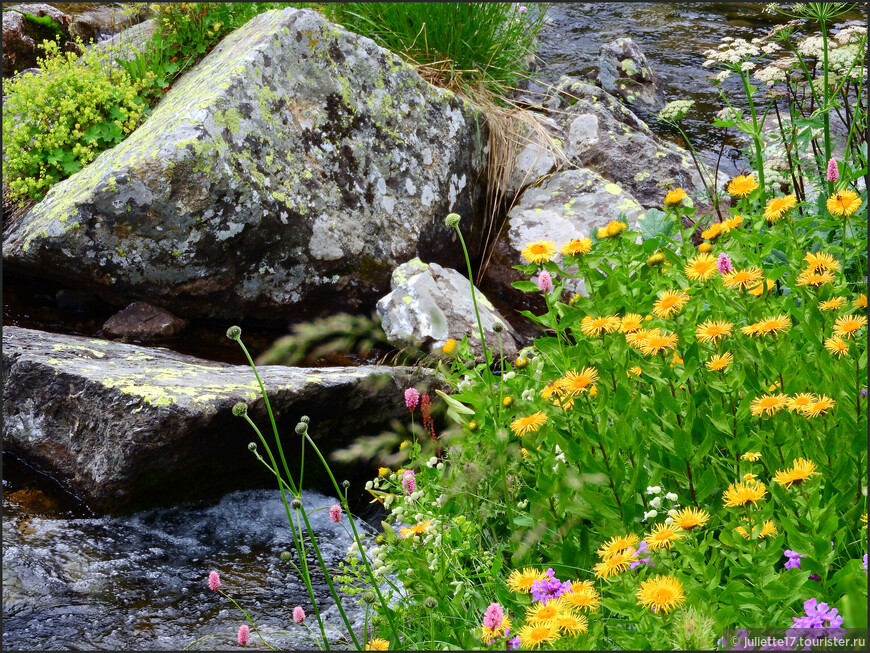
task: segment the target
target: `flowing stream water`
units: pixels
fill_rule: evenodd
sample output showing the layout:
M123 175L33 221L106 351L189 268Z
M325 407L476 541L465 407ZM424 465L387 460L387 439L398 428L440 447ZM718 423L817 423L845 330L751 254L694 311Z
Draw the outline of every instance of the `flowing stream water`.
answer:
M189 645L203 649L237 649L235 635L243 617L231 603L206 587L210 569L221 572L225 589L249 611L275 647L312 649L313 645L307 627L292 623L292 607L309 604L306 590L290 565L280 560L282 550L295 554L284 510L276 490L248 490L231 493L210 503L185 505L139 513L128 517L96 517L33 474L13 470L14 460L3 469L3 609L2 646L4 650L80 649L129 650L179 649ZM706 161L715 165L721 136L707 125L721 105L716 90L707 80L703 51L716 46L723 35L748 38L764 34L782 19L761 13L762 4L724 3L575 3L550 6L551 24L540 34L542 64L536 74L545 82L554 83L563 74L585 77L596 66L600 46L620 36L631 36L640 46L659 76L666 99L691 98L697 102L695 111L686 119L686 130ZM351 541L342 524L332 524L324 509L312 517L330 567L336 567ZM725 146L721 174L735 174L743 165L735 143ZM304 497L309 510L329 507L335 500L312 491ZM680 142L651 116L641 114L655 131ZM327 621L338 629L340 623L334 606L326 608ZM866 6L845 18L866 21ZM347 601L353 620L361 619L360 610ZM253 634L249 648L265 648ZM322 580L317 591L329 606Z

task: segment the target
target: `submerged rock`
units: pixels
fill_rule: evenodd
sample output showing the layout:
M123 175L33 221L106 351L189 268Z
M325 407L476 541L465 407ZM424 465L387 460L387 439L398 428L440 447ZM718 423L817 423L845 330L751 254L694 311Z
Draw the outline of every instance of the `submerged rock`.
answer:
M482 184L477 183L485 164L486 127L482 115L455 94L428 84L398 57L369 40L343 30L309 10L288 9L263 13L225 38L200 64L180 79L141 127L73 176L55 185L43 200L4 234L3 257L9 270L82 284L119 307L138 298L192 318L255 319L277 323L339 309L358 311L372 305L387 290L392 269L415 255L452 265L462 258L455 235L442 221L451 210L464 216L467 229L482 202Z
M90 509L102 512L128 511L251 485L269 474L247 448L257 437L244 420L232 415L233 404L243 402L274 450L275 446L254 373L248 366L211 362L165 350L6 326L3 331L3 448L44 472L83 501ZM402 390L432 377L420 370L374 366L311 369L265 366L259 370L275 413L289 465L296 470L300 442L293 428L301 415L311 416L311 436L329 450L346 444L356 436L379 431L392 419L407 415ZM268 457L260 444L260 455Z
M187 325L186 321L163 309L144 302L133 302L123 310L115 314L106 321L102 328L103 333L109 337L123 337L144 340L148 340L171 337L181 332Z
M434 351L443 346L449 338L459 341L467 335L472 352L482 361L483 353L468 279L455 270L443 267L435 263L426 264L416 258L396 268L392 276L392 291L376 304L384 332L393 345L400 348L409 345L420 347L428 343ZM520 337L479 290L475 289L475 296L488 349L495 359L499 355L499 340L492 326L498 321L505 327L501 334L502 347L505 357L514 358L517 354Z
M658 80L646 57L637 44L628 36L613 41L601 47L599 55L599 65L598 80L605 91L622 99L629 104L648 111L656 111L664 107L664 102L658 84Z

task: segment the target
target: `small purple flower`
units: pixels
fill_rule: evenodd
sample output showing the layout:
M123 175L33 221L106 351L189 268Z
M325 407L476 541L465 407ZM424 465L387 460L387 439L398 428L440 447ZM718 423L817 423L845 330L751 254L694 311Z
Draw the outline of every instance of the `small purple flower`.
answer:
M525 14L527 11L527 7L524 5L520 5L519 9L518 7L518 12L521 14Z
M867 388L863 388L865 389L862 389L860 394L862 398L866 397L867 393Z
M865 553L863 556L863 567L866 575L868 572L868 554Z
M720 273L724 275L733 271L734 269L731 261L729 256L725 253L721 253L717 259L717 268Z
M521 640L519 636L517 636L507 642L507 650L514 650L518 649L521 644Z
M814 573L807 578L810 580L821 582L821 578L818 574Z
M785 569L801 569L800 559L807 556L790 550L785 550L784 554L788 559L784 566Z
M635 569L642 564L645 564L649 566L656 566L651 560L651 557L647 556L646 558L637 558L641 555L649 552L646 541L641 541L637 550L632 552L632 554L635 558L630 565L630 569Z
M804 602L805 617L793 617L794 627L799 628L819 628L823 627L836 628L840 627L843 622L843 618L838 613L837 609L830 609L827 603L818 603L817 599L813 598Z
M539 288L542 292L549 292L553 287L552 278L548 271L544 270L538 275L537 284Z
M545 604L550 600L557 598L566 593L571 591L571 582L567 581L563 582L556 578L552 569L548 569L546 573L549 578L540 580L534 581L531 588L532 597L533 601L539 601Z
M827 171L827 180L830 182L836 182L839 176L837 164L836 160L832 157L828 162Z

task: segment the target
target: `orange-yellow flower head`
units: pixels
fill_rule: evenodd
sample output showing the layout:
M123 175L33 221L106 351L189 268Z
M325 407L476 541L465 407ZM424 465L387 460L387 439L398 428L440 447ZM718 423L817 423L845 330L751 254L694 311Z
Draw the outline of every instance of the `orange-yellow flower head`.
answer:
M722 230L724 234L732 230L737 228L741 225L743 221L743 216L736 215L729 219L722 222Z
M748 195L753 191L758 188L758 184L752 175L740 175L731 180L727 187L728 194L740 197L744 197Z
M522 436L528 433L536 432L541 426L545 425L547 421L547 417L544 413L539 411L529 416L518 418L511 423L511 428L516 435Z
M646 355L655 355L661 352L674 349L678 341L678 335L665 333L660 334L650 335L641 351Z
M600 602L600 596L592 581L572 582L572 590L562 596L566 608L592 612L598 609Z
M687 195L686 191L683 189L678 187L669 191L666 195L664 202L666 206L670 207L675 206L680 204Z
M723 232L722 227L722 223L716 222L706 229L702 231L701 235L703 239L712 241L717 239Z
M838 318L833 325L834 334L842 338L850 338L854 337L855 333L867 325L867 317L863 315L851 315Z
M611 238L617 236L627 229L627 224L620 221L612 221L605 227L598 230L598 238ZM604 233L602 237L602 229Z
M750 405L750 410L753 416L758 416L765 415L770 416L774 415L787 405L788 401L788 397L783 394L777 394L773 395L763 395L755 399Z
M808 269L818 272L823 270L838 271L840 267L840 262L833 258L829 253L820 251L821 252L807 252L804 258Z
M827 413L827 411L835 405L835 401L825 395L820 395L814 403L804 407L801 412L806 417L816 417Z
M592 247L592 240L589 238L584 238L582 239L573 239L564 244L561 249L561 253L564 255L571 255L575 256L585 254L590 252Z
M550 644L560 638L560 630L553 622L545 623L528 624L519 629L518 634L522 649L535 649L541 646Z
M845 189L835 193L827 200L826 204L829 212L834 215L841 216L849 216L856 212L861 205L862 201L855 192L849 189Z
M757 539L763 539L766 537L777 534L777 530L772 520L766 520L759 531L757 528L753 528L753 532L758 530ZM751 535L744 527L740 526L734 530L746 539L750 539Z
M820 310L825 311L835 311L839 309L845 305L846 299L843 297L838 296L828 300L824 301L820 301L818 305Z
M746 460L751 462L755 462L761 459L761 452L747 452L740 456L742 460Z
M618 329L621 324L621 320L615 315L599 316L598 317L588 316L584 317L581 322L581 332L590 337L598 337L605 333L610 333Z
M664 291L659 294L659 299L656 301L652 310L658 316L664 318L668 318L681 311L689 300L689 295L682 291Z
M558 391L568 396L574 397L587 392L598 378L597 370L593 367L587 367L582 369L579 373L573 370L569 371L553 385L558 385Z
M860 310L864 310L868 307L867 297L866 293L862 293L855 298L852 303L854 308Z
M644 539L647 543L648 547L652 552L662 548L670 549L673 542L686 536L681 532L680 527L676 525L656 524L650 532L644 535Z
M763 499L766 494L766 486L762 483L757 483L750 485L744 483L730 484L729 487L723 494L724 507L742 507L752 502L754 506L759 501Z
M839 336L833 336L826 339L824 343L824 346L831 354L841 358L849 353L849 344Z
M530 592L532 586L535 581L549 579L547 572L529 568L521 570L515 569L509 575L506 580L507 584L511 592L526 593Z
M631 333L642 328L643 324L643 319L639 314L629 313L624 316L621 320L620 327L620 331L623 333Z
M632 533L626 535L614 537L602 545L597 552L598 556L605 560L627 549L636 547L640 540L638 536Z
M722 275L722 279L723 285L727 288L741 288L745 289L753 287L759 284L762 279L762 274L760 269L756 267L751 267L743 270L733 270L732 272Z
M770 224L774 223L784 216L789 211L797 205L797 198L793 193L784 197L776 198L770 200L767 205L764 212L764 217Z
M817 400L816 396L811 393L802 393L796 395L789 400L787 405L789 412L801 412L808 406L814 404Z
M816 271L808 269L809 270L804 270L797 276L796 285L801 286L813 286L817 287L834 281L834 274L828 270Z
M657 575L654 579L641 581L640 589L636 593L638 604L649 609L655 613L662 612L666 613L686 602L682 586L674 576Z
M748 293L754 296L759 297L765 292L765 285L766 287L766 292L770 292L773 287L775 286L775 282L769 279L768 278L765 282L758 285L747 290Z
M399 533L404 537L412 537L423 534L428 530L431 520L427 520L410 527L404 527L399 529Z
M709 513L703 510L689 507L678 511L673 517L674 523L681 529L686 531L705 526L710 517Z
M732 332L733 324L725 321L715 321L709 320L699 325L696 329L696 337L699 342L709 342L716 344L718 340L723 339L730 336Z
M610 557L595 565L593 569L596 577L605 579L620 574L627 570L630 564L635 558L634 551L624 551Z
M561 610L562 604L561 599L553 599L544 603L539 601L528 608L526 612L526 621L531 624L536 623L544 623L548 622L557 616Z
M773 481L788 488L795 484L799 485L813 476L820 474L815 471L816 467L812 461L802 458L794 459L792 468L776 471Z
M536 242L528 244L521 252L521 256L526 260L532 263L541 263L549 261L553 258L557 250L555 245L552 241L546 240L541 240Z
M723 371L733 362L733 355L729 352L719 355L714 355L706 364L707 369L711 371Z
M711 255L706 253L702 253L692 258L684 268L685 273L688 279L699 281L707 281L718 273L716 262L716 258Z
M651 337L659 335L659 328L654 328L652 329L640 329L627 334L626 335L626 342L631 346L642 350L646 345L648 341Z
M788 330L791 326L791 320L788 316L782 315L773 316L747 326L741 327L741 331L748 336L755 337L770 334L775 334Z
M562 612L553 620L553 624L558 628L560 632L567 633L573 636L588 632L588 622L586 617L582 615L576 615L571 612Z

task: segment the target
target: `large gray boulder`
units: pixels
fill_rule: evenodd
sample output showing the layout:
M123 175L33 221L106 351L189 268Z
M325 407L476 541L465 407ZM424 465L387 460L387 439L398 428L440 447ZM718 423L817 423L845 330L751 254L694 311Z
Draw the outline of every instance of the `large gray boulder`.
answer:
M487 136L483 116L457 95L430 85L398 57L368 39L344 31L310 10L288 9L263 13L230 35L172 88L145 123L124 141L57 186L4 235L3 256L7 269L87 286L118 307L137 299L157 304L181 316L281 322L336 309L361 310L371 306L387 290L392 269L415 255L453 265L462 256L454 233L442 223L448 212L461 213L465 230L481 204Z
M595 238L597 229L624 216L627 226L634 229L644 210L637 200L620 186L587 169L575 169L554 174L538 187L527 189L507 216L507 223L494 247L492 257L486 272L487 287L493 288L520 305L540 309L545 306L540 295L521 292L511 287L513 282L529 278L512 267L529 263L521 257L521 251L530 243L545 240L553 242L559 251L564 244L574 239ZM584 292L582 280L576 280L565 286L569 293Z
M383 330L392 344L399 348L410 345L420 348L426 344L436 351L450 338L460 341L467 335L470 348L475 356L482 361L483 353L469 280L457 271L433 263L427 264L416 258L395 269L391 282L392 291L376 304ZM475 296L487 347L495 360L499 356L499 339L493 327L498 321L505 327L501 333L501 346L505 357L513 359L517 354L520 337L480 291L475 288Z
M256 484L269 484L269 474L246 447L258 437L244 420L232 415L233 404L244 401L274 451L275 446L253 371L248 366L211 362L165 350L6 326L3 330L3 447L58 481L96 512L127 511ZM428 376L421 370L373 366L324 368L263 367L259 370L277 418L284 449L292 470L298 470L299 439L293 427L303 414L311 416L311 433L323 449L341 447L358 435L380 432L392 419L407 415L402 391Z
M658 79L638 45L629 37L622 37L602 46L599 52L599 66L598 79L604 90L620 98L630 105L649 111L657 111L665 105L658 84Z

